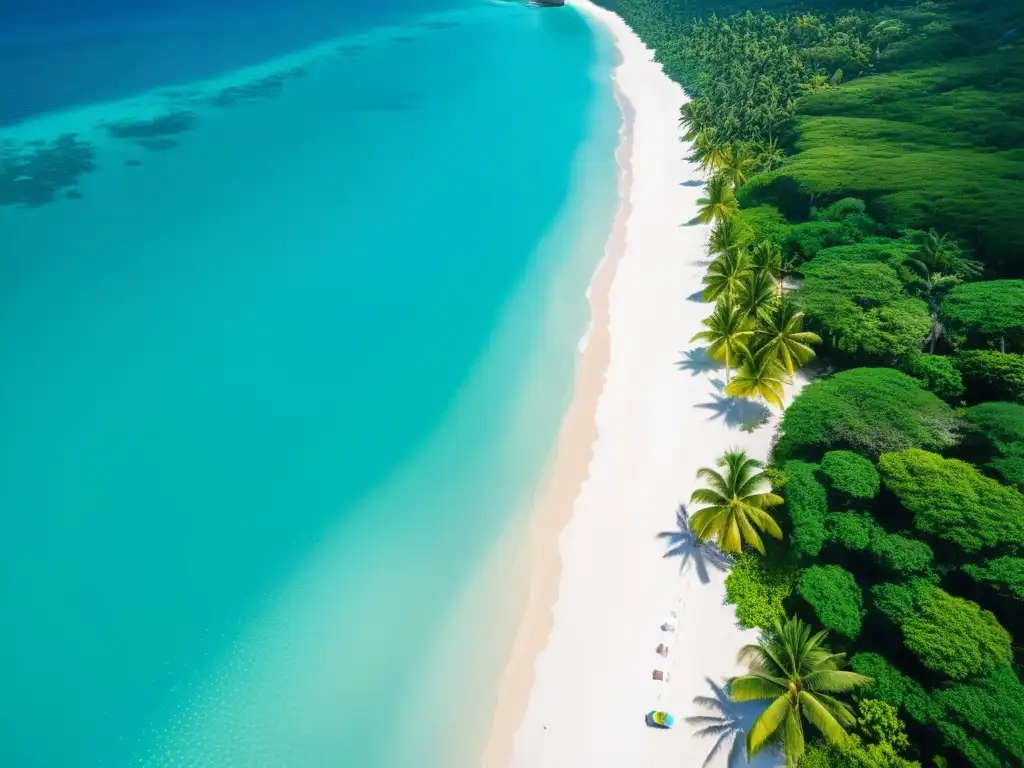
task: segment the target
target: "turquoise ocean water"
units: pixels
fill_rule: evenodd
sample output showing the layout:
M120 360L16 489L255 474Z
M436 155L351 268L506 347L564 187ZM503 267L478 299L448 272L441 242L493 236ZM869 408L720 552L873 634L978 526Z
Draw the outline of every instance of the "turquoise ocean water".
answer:
M0 128L0 593L5 612L0 647L6 670L0 706L0 765L36 768L61 766L458 768L476 764L524 595L514 565L526 514L568 400L579 342L588 324L585 288L600 258L616 204L614 154L620 120L611 89L612 43L574 11L483 0L396 1L346 16L337 10L246 42L250 29L222 9L198 40L195 24L165 24L179 38L117 43L138 69L82 59L95 100L57 80L75 69L71 52L47 71L39 44L6 47L5 67L29 49L37 65L19 86L19 105ZM163 51L148 74L143 50ZM109 38L90 32L91 51Z

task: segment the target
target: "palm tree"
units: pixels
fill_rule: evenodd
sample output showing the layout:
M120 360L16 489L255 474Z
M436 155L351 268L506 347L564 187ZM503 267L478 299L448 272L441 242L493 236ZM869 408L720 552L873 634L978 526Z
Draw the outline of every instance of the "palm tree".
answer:
M710 178L705 187L705 196L698 199L697 203L699 207L696 220L702 223L706 223L731 217L739 207L734 193L726 177L721 174L716 174Z
M748 457L744 450L726 451L716 463L725 473L706 467L698 469L697 477L706 480L709 487L694 490L690 502L708 505L694 514L690 519L691 532L703 543L715 538L718 547L725 552L739 552L745 542L764 555L764 546L758 531L766 532L777 539L781 539L782 532L777 523L765 509L783 503L782 499L771 492L758 492L765 481L763 473L758 471L764 465Z
M929 352L934 354L935 346L938 339L943 333L944 329L938 318L941 301L944 295L954 287L962 282L961 278L951 275L945 275L940 272L931 272L922 261L910 259L906 263L917 272L919 276L916 286L918 294L927 304L931 320L931 327L929 337Z
M755 321L760 317L762 313L770 308L775 299L775 282L766 271L755 269L747 274L740 284L736 296L740 307Z
M681 140L685 142L693 142L702 131L707 128L702 102L698 101L689 101L681 107L680 114L679 125L684 131Z
M855 725L856 719L849 706L833 696L872 682L872 678L842 669L845 664L845 654L833 654L824 642L828 632L811 633L810 627L795 617L783 623L777 621L774 631L761 635L758 644L745 646L739 654L740 661L749 663L749 674L733 679L730 684L730 695L734 701L772 700L747 734L747 750L748 760L775 738L781 738L788 768L794 768L804 752L804 717L831 742L843 742L847 737L846 729Z
M797 368L804 365L816 356L811 344L821 344L821 338L815 333L803 330L804 314L790 298L784 297L761 316L757 334L757 347L769 352L776 359L791 381Z
M769 172L778 168L785 162L785 155L776 138L772 137L766 141L759 143L756 147L756 153L757 161L763 171Z
M977 277L983 270L983 266L980 262L964 258L962 248L957 241L947 234L940 235L934 228L926 232L916 231L911 236L911 240L917 247L916 260L928 270L941 271L965 279Z
M754 350L748 350L742 357L741 365L730 383L724 388L724 393L731 397L741 397L751 399L761 398L771 405L783 410L784 406L783 390L786 372L772 348L761 348Z
M744 247L751 237L751 232L734 217L717 220L713 226L708 241L708 250L711 255L719 255L738 250Z
M691 342L701 340L709 342L708 353L710 357L724 361L727 381L729 380L731 366L734 360L747 349L747 343L754 331L754 322L738 307L727 298L718 302L713 313L702 321L706 329L692 337Z
M743 283L751 273L750 259L746 252L741 250L727 252L713 261L709 266L703 281L705 288L703 295L704 301L714 301L723 296L731 299L736 297Z
M693 140L693 154L691 159L700 164L703 169L715 173L720 169L724 162L727 143L720 140L714 128L705 128L697 133Z
M781 248L773 242L763 241L754 245L750 252L752 262L754 269L768 274L781 292L781 285L783 258Z
M756 167L756 160L747 145L739 142L734 142L726 147L720 172L726 176L734 188L741 187L754 172Z

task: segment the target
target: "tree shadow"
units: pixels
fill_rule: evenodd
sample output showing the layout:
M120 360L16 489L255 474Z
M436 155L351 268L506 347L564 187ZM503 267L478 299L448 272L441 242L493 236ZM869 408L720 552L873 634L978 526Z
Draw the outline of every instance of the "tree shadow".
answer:
M764 702L751 702L737 703L732 701L723 685L719 685L709 678L705 678L713 695L694 697L694 703L710 714L687 717L685 722L698 727L693 734L700 738L715 738L715 742L703 763L704 768L710 765L723 749L728 749L727 768L737 768L747 765L757 768L774 768L780 764L780 756L768 747L748 762L745 753L746 734L766 707Z
M749 422L758 421L770 416L770 411L765 405L744 398L730 397L721 393L725 386L720 382L712 380L718 392L711 395L712 401L695 405L694 407L710 411L709 420L722 419L728 428L737 428Z
M682 356L680 360L676 362L676 367L681 371L687 371L695 376L704 373L720 370L723 363L708 356L706 347L699 347L692 350L681 352Z
M667 549L663 557L667 558L676 557L680 558L680 574L684 573L691 563L696 570L698 577L702 584L710 583L709 566L723 572L729 569L733 559L713 544L703 544L698 541L689 528L689 516L684 504L679 506L676 515L677 529L657 534L657 539L666 539Z
M681 224L680 226L685 227L689 227L701 225L703 222L701 221L699 216L696 216Z
M705 186L706 182L702 180L689 180L689 181L680 182L680 186L691 188L700 188Z
M705 303L704 294L704 290L702 289L686 297L687 301L698 303Z

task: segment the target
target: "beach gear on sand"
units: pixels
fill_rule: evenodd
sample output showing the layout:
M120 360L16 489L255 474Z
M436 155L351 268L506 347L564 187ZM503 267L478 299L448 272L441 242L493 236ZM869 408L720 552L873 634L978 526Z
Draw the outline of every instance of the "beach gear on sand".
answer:
M669 647L663 643L658 645L656 652L663 657L667 657L669 652Z
M666 711L657 710L647 713L646 720L648 726L657 728L668 729L673 727L674 723L674 717Z
M657 681L669 682L670 678L669 673L658 669L654 669L652 675L653 679Z

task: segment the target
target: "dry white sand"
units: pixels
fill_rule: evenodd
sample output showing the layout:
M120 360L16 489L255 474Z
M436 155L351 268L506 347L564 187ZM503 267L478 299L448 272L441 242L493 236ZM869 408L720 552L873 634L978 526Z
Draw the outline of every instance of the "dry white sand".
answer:
M593 334L590 345L607 344L604 382L588 380L588 364L602 353L588 349L581 368L577 393L593 393L592 430L564 427L549 490L539 503L530 603L506 674L484 763L489 768L511 765L524 768L702 766L717 740L700 737L684 718L695 715L717 716L734 725L708 766L727 766L731 738L749 724L759 707L731 705L716 686L744 670L735 662L738 650L757 636L736 626L733 607L724 603L725 562L690 544L679 510L697 484L695 473L731 448L743 448L756 458L766 459L776 420L749 435L739 427L765 410L755 403L723 396L724 372L690 340L712 308L699 300L708 227L683 225L695 214L702 172L684 159L689 148L679 142L678 116L686 95L652 60L653 55L619 17L584 0L568 2L612 30L622 59L613 76L630 121L619 159L625 169L619 243L609 244L614 273L594 285L607 291L607 301L595 300L595 322L607 321L607 335ZM669 732L647 728L643 716L653 709L669 709L677 718L677 727ZM710 712L694 701L696 697L717 697L723 710ZM674 610L678 616L678 631L669 635L659 629ZM587 468L580 478L559 468L575 462ZM668 685L651 679L655 668L671 673ZM770 767L780 761L766 753L753 764ZM552 512L552 500L567 498L571 508ZM654 652L662 641L671 645L667 660Z

